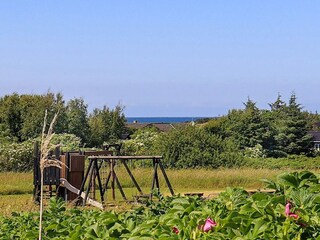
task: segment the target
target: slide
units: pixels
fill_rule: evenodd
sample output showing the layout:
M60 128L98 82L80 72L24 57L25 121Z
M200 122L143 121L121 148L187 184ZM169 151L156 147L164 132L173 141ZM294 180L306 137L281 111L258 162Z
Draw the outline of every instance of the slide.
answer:
M71 185L66 179L62 178L60 178L60 180L61 186L65 187L65 188L74 193L79 195L80 190ZM103 209L103 207L102 203L96 201L87 197L87 201L86 202L93 206L98 207L98 208ZM81 194L81 198L85 199L85 194L83 191Z

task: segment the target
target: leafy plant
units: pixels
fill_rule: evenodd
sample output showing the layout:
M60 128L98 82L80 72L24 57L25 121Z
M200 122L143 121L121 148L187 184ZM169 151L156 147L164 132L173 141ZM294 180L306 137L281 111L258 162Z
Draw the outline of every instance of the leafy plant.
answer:
M139 206L132 210L123 212L71 209L67 209L63 200L51 199L49 207L44 211L43 218L44 239L166 239L235 239L320 239L320 216L319 177L311 172L299 172L281 174L275 182L269 181L269 186L279 186L280 191L274 193L258 192L251 194L242 189L236 188L228 188L216 198L204 200L197 197L185 197L181 196L169 197L161 197L161 201L151 201L145 206ZM37 222L39 215L35 213L15 213L10 217L0 217L0 239L36 239L38 227Z

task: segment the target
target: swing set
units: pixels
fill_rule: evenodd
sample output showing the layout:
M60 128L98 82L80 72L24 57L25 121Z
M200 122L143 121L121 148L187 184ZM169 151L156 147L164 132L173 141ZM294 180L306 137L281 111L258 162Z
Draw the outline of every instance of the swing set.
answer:
M54 193L58 196L63 198L67 201L74 201L78 204L86 205L87 203L103 209L107 188L111 189L112 195L112 199L116 200L115 191L117 186L124 200L129 201L120 182L117 172L121 166L124 166L125 172L134 186L140 195L136 196L136 199L143 198L151 198L156 189L160 194L159 174L158 171L159 168L168 187L171 194L174 195L174 192L162 163L162 156L119 156L121 146L111 145L116 147L116 151L103 150L101 151L73 151L62 153L58 147L54 151L52 156L48 156L54 159L59 159L64 163L61 169L53 167L45 169L44 174L44 185L47 189L47 195L51 197ZM138 167L152 166L152 181L150 194L144 194L130 169L128 164L133 164ZM34 201L39 201L41 183L40 164L40 157L39 144L35 142L34 155ZM96 188L97 186L100 194L101 203L96 201ZM113 156L114 152L117 156ZM85 161L89 161L87 165Z
M136 198L143 197L143 198L147 197L151 199L153 194L156 189L160 194L159 174L158 169L160 169L171 195L174 195L174 192L161 160L162 160L162 156L88 156L89 163L85 172L83 180L78 193L79 199L85 191L84 197L81 205L85 206L87 202L90 192L93 192L94 196L93 198L95 199L96 181L100 195L101 202L103 205L105 201L105 197L109 184L112 195L112 199L115 200L116 198L115 194L116 186L120 192L123 200L127 201L128 199L123 189L116 171L116 165L123 165L134 186L140 195ZM151 193L146 195L143 192L128 165L129 162L136 162L139 161L147 161L152 162L153 169L151 189ZM104 180L101 175L102 171L108 174Z

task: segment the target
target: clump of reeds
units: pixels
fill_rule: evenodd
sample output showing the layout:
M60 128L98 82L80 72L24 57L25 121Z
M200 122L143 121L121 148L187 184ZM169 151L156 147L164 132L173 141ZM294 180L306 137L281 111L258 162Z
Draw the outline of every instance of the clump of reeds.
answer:
M53 135L54 137L53 128L58 116L58 113L55 114L50 124L47 132L46 133L47 117L47 110L45 113L43 126L41 139L40 154L40 164L41 182L40 203L40 209L39 230L39 240L43 239L42 238L42 226L43 204L43 194L44 176L43 178L45 168L52 167L56 167L61 168L63 164L62 162L57 159L53 159L49 158L50 152L55 147L51 142Z

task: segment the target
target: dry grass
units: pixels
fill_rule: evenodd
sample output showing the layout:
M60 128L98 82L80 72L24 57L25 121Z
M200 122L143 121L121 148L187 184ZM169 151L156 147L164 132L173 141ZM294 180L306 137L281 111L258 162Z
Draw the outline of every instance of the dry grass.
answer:
M241 187L251 189L255 189L263 187L262 183L259 180L263 178L275 179L276 176L283 171L279 170L255 169L217 169L213 170L201 169L186 169L178 170L170 169L166 170L168 176L174 189L194 189L219 190L228 187ZM132 169L133 174L141 187L151 187L153 173L153 169L149 168ZM115 169L119 179L124 187L132 187L134 186L124 169L120 168ZM160 187L166 187L166 185L163 177L161 171L159 171Z
M55 123L58 116L58 113L55 114L51 122L48 130L46 134L47 115L47 111L46 109L44 120L42 134L41 138L40 153L40 162L41 182L40 203L40 209L39 230L39 240L43 239L42 238L42 226L43 204L43 198L44 172L45 168L52 167L56 167L61 168L61 165L63 163L56 159L50 159L48 158L50 150L52 149L52 145L51 141L54 134L53 131L53 127Z
M39 205L37 205L33 202L33 198L32 194L22 194L20 195L1 195L0 198L0 215L9 216L11 216L12 212L18 212L25 211L23 212L38 211L39 209Z
M213 170L199 169L197 170L185 169L183 170L172 170L168 171L171 181L177 183L178 188L189 189L194 189L219 190L223 189L227 187L242 187L248 189L257 189L263 187L263 184L259 180L263 178L275 179L278 174L283 171L277 170L270 170L262 169L258 170L254 169L223 169Z

